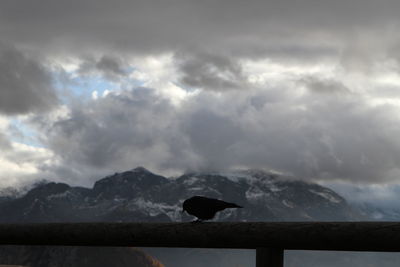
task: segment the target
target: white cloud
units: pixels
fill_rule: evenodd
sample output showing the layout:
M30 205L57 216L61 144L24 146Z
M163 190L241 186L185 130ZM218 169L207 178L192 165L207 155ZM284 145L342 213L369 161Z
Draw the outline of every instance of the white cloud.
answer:
M92 99L94 100L98 99L98 91L92 91Z
M46 165L54 165L54 155L50 150L43 148L35 147L15 142L11 142L11 147L6 152L4 149L0 155L0 187L10 187L8 186L19 187L28 184L40 179L50 178L50 174L43 172L42 167Z
M155 56L135 57L130 60L135 69L131 74L131 78L138 80L142 83L142 86L156 89L156 92L170 99L174 104L178 104L192 93L177 85L179 73L177 69L175 58L172 53L168 53Z

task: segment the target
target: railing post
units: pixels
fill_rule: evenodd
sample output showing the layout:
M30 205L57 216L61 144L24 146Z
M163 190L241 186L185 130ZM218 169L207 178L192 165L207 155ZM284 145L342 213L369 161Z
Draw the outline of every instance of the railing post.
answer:
M257 248L256 251L256 267L283 267L284 257L284 250L279 248Z

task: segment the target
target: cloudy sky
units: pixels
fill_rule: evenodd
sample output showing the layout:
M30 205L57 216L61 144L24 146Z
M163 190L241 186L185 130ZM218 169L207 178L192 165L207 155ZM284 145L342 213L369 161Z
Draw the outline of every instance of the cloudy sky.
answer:
M323 1L311 0L249 1L229 0L133 0L71 0L67 1L47 0L36 1L4 0L0 4L0 187L21 186L41 178L89 186L104 175L141 165L168 176L189 170L212 171L242 168L257 168L275 171L327 184L363 187L383 195L390 191L394 198L400 189L400 57L399 15L400 2L395 0L351 0Z

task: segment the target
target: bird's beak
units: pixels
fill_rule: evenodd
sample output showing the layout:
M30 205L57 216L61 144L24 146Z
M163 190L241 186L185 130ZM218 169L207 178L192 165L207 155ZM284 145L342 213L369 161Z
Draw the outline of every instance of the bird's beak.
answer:
M182 215L185 211L183 208L181 211Z

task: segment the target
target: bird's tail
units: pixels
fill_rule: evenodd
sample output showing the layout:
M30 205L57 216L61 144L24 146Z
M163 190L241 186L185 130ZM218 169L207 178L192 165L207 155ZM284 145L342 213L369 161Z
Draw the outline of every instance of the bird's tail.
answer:
M243 207L238 205L234 203L232 203L226 202L226 208L243 208Z

